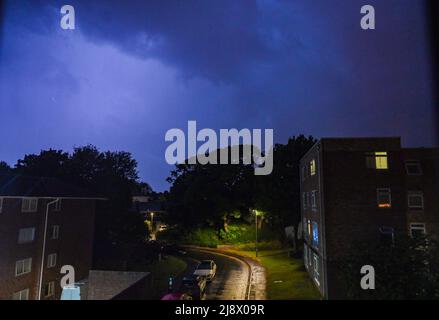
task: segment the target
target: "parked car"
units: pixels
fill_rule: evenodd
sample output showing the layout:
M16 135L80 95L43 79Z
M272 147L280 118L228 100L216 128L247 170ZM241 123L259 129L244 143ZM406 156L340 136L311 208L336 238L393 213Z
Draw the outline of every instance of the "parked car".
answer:
M190 275L183 278L180 289L179 291L187 294L191 296L193 299L200 300L202 299L205 293L206 285L206 279L203 277L198 276L194 275Z
M212 260L205 260L200 263L199 264L193 274L197 276L201 276L206 278L207 281L212 281L216 274L217 267L214 261Z

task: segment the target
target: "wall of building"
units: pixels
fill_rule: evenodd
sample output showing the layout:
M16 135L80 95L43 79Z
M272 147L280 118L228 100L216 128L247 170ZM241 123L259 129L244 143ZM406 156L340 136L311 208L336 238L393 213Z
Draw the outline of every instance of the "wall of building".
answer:
M46 205L50 200L44 199L38 199L38 212L21 213L21 199L4 197L3 206L0 216L0 299L11 299L14 292L29 288L30 292L29 299L37 299L43 240ZM60 281L61 277L60 268L64 265L72 265L75 269L76 279L81 279L86 277L91 266L94 223L94 200L74 200L62 199L61 209L58 213L52 209L49 214L48 225L48 235L52 225L59 225L59 239L52 239L47 235L43 277L43 286L50 281L55 281L55 294L45 299L59 299L61 292ZM32 269L30 273L15 277L15 264L17 260L32 257ZM36 227L34 242L19 244L18 239L19 228ZM55 267L47 269L47 255L57 253L57 261Z

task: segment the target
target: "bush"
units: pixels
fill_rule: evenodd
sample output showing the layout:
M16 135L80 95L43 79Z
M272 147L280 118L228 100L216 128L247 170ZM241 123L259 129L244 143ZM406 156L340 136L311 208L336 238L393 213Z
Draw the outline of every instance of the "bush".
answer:
M203 246L216 247L217 245L238 244L253 243L253 249L256 233L254 226L246 224L235 224L227 226L229 231L221 230L218 237L217 229L209 228L199 228L189 231L182 230L181 228L171 228L157 234L158 240L163 240L171 242L176 242L182 244L189 244ZM258 242L263 246L272 247L275 241L276 243L275 247L280 247L279 234L266 227L258 230Z

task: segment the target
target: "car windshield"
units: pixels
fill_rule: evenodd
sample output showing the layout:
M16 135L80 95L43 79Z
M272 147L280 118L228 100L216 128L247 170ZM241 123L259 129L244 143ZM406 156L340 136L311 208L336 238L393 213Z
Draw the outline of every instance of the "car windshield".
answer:
M204 262L200 263L197 269L211 269L211 265L210 262Z

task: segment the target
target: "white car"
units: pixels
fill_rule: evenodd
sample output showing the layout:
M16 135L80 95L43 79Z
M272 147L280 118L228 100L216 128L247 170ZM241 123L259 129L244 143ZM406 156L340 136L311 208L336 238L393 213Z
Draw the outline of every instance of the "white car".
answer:
M200 262L193 274L197 276L201 276L206 278L207 281L212 281L216 274L217 267L214 261L212 260L205 260Z

